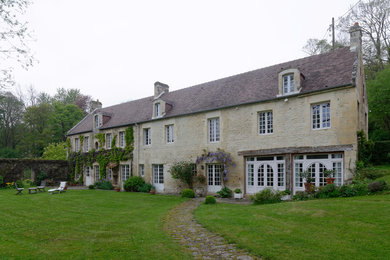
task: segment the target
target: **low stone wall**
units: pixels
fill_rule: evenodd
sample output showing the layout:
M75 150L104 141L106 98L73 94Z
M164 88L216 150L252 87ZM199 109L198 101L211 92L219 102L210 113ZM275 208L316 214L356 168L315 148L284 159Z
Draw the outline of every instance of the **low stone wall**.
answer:
M23 179L25 171L31 170L31 180L36 180L35 176L40 172L44 172L48 174L48 179L56 184L62 181L69 181L69 166L68 161L64 160L50 160L28 159L0 159L0 174L4 179L4 183L8 182L12 182Z

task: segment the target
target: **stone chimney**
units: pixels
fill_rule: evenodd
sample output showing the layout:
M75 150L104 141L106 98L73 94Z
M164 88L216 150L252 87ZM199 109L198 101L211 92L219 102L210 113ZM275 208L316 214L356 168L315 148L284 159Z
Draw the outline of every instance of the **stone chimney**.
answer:
M102 104L98 99L95 101L90 101L90 113L94 111L96 109L100 109L102 108Z
M168 85L157 81L157 82L154 83L154 98L156 98L162 95L162 93L168 93L169 91L169 87Z
M350 28L349 33L350 31L350 50L353 51L361 51L362 41L362 32L361 28L357 22Z

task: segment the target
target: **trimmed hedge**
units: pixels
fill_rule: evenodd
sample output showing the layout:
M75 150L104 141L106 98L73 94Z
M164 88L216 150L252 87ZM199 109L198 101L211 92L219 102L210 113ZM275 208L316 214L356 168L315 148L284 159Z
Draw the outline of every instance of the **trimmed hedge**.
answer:
M186 198L195 198L195 194L193 190L191 189L184 189L181 193L181 197Z

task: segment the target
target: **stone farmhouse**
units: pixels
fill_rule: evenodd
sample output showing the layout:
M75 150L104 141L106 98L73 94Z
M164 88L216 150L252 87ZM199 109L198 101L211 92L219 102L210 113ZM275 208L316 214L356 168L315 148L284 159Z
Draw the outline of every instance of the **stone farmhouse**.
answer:
M290 190L294 192L304 190L303 179L299 177L298 172L308 170L315 179L315 186L325 185L324 169L335 169L335 184L341 185L351 179L357 156L357 131L361 130L368 131L367 100L361 50L361 30L358 23L351 27L350 46L322 54L291 61L221 79L171 92L168 85L159 82L155 83L153 96L109 107L102 108L98 102L93 103L98 106L67 133L73 152L89 152L92 148L110 150L113 143L118 147L125 147L125 130L130 127L133 131L134 141L131 159L107 168L107 178L119 187L130 175L141 176L156 187L157 192L166 193L177 193L183 188L178 181L172 178L169 169L173 163L181 161L194 161L205 151L215 151L221 149L231 155L236 167L229 166L229 178L223 181L221 163L199 163L193 169L206 177L205 191L212 194L218 191L225 185L232 189L239 188L246 194L252 194L269 187L280 190ZM99 164L95 162L84 169L84 184L89 185L99 180ZM95 136L99 133L105 135L105 142L101 144ZM80 145L81 137L84 142Z

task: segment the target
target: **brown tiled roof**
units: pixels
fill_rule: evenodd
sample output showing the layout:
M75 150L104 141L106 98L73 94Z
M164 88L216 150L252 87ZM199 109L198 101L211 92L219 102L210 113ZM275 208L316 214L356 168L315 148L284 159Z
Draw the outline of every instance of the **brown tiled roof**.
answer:
M324 54L312 56L264 68L209 82L167 93L162 96L162 99L171 104L172 108L165 116L165 118L175 116L238 105L246 103L257 102L276 98L278 91L278 73L285 69L296 68L304 75L305 79L302 87L301 94L320 90L333 87L348 85L352 84L352 74L355 57L355 53L350 51L348 47ZM116 105L110 107L102 108L101 111L112 115L112 118L100 129L112 128L152 120L153 96L149 97ZM67 133L70 135L92 131L93 123L92 116L90 113L80 122Z

